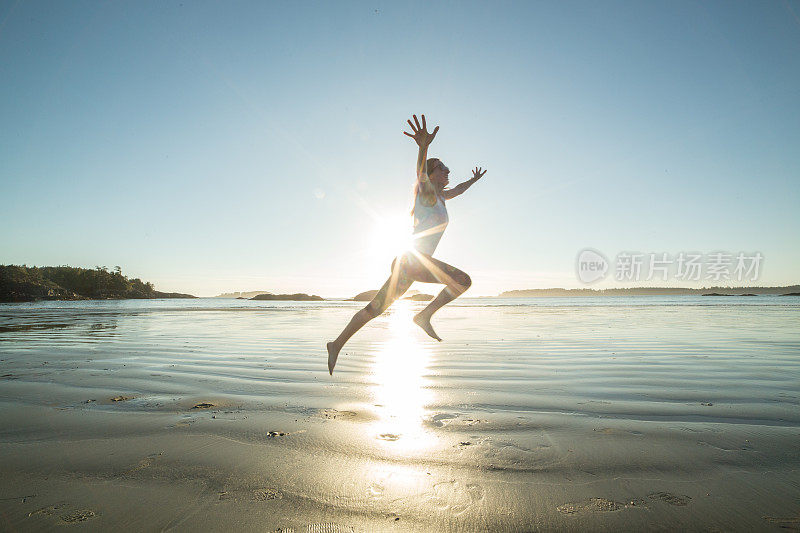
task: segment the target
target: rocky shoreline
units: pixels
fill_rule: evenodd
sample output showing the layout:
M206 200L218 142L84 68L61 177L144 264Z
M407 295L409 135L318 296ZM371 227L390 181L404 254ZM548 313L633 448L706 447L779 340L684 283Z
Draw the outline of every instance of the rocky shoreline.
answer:
M65 266L51 267L31 267L15 265L0 265L0 302L28 302L44 300L97 300L120 299L197 298L194 295L156 291L150 282L142 282L139 278L130 279L123 275L119 267L112 271L102 267L91 269Z

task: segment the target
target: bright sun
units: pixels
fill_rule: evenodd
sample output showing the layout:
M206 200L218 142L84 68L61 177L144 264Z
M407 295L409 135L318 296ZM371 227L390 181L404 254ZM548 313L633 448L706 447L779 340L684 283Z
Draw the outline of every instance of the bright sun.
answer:
M373 260L382 263L390 262L395 257L412 248L413 243L411 219L409 215L384 216L376 220L373 229L369 254Z

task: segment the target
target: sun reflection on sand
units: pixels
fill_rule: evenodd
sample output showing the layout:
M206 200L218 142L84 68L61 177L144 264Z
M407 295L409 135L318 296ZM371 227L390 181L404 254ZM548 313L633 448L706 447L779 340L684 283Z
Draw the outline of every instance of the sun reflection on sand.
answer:
M428 381L425 377L431 357L430 351L417 341L417 327L412 321L412 302L400 300L394 304L388 317L390 338L379 347L375 354L372 371L374 402L379 419L373 425L372 430L377 438L391 444L392 449L399 451L411 451L429 447L436 438L423 427L423 420L427 412L425 407L431 402L431 392L426 386Z

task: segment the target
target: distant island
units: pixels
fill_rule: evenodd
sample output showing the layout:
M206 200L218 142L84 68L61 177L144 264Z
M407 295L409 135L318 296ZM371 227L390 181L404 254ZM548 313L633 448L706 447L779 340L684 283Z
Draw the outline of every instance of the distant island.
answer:
M258 291L232 292L219 294L213 298L226 298L245 299L249 299L261 294L270 294L271 292L267 290L262 290Z
M352 298L348 299L348 301L365 301L370 302L377 294L379 290L371 290L360 293ZM410 290L405 293L407 296L403 299L415 299L422 300L431 299L434 297L426 298L416 298L422 294L415 290ZM425 296L431 296L429 295L422 295Z
M316 295L309 295L304 293L286 294L271 294L267 293L265 294L260 294L248 299L251 300L271 300L294 301L324 301L324 299Z
M530 297L593 296L619 296L642 295L702 295L715 296L738 295L742 296L765 295L790 295L800 292L800 285L778 287L716 287L694 288L670 287L644 287L597 289L582 288L578 289L551 288L543 289L531 289L506 291L497 296L503 298Z
M169 293L156 291L152 283L143 281L138 278L130 279L123 275L120 266L110 271L105 267L97 267L93 269L66 266L46 267L29 267L25 265L0 265L0 302L24 302L42 300L81 300L104 299L144 299L167 298L195 298L195 296L179 293Z
M377 294L379 290L371 290L360 293L349 300L350 301L371 301Z
M434 296L429 294L419 293L420 294L415 294L411 296L408 296L404 298L405 300L418 301L428 301L433 300Z

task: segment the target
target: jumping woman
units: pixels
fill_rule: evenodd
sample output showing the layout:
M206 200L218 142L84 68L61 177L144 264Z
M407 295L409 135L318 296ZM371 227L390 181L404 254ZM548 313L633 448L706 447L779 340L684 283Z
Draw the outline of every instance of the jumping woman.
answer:
M419 148L416 169L415 201L412 213L414 225L413 233L414 241L413 249L402 254L392 262L390 276L370 303L356 313L337 339L327 344L329 372L331 376L342 346L365 324L385 311L391 304L405 293L414 281L444 284L445 286L435 299L414 317L413 321L435 340L442 341L430 324L431 316L439 309L456 298L468 289L472 281L466 273L457 268L432 257L448 223L448 216L445 202L463 193L487 172L477 167L473 171L473 177L451 189L445 189L449 182L449 169L437 158L426 159L428 149L439 129L438 125L430 134L427 130L425 115L421 115L422 125L413 114L414 123L407 121L413 133L402 132L414 140Z

